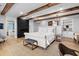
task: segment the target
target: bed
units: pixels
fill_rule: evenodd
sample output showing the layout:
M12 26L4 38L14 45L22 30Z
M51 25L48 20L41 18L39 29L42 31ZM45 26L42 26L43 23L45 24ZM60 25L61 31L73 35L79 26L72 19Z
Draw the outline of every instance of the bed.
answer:
M25 39L29 38L35 40L39 41L38 42L38 46L43 47L41 48L46 48L53 42L55 38L55 34L53 32L51 28L51 30L49 29L50 30L45 32L45 30L43 31L36 32L28 33L24 33L25 37Z

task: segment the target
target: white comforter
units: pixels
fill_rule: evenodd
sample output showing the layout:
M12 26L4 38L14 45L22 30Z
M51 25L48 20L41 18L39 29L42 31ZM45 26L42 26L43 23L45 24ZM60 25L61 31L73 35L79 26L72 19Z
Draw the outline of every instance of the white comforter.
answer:
M35 32L31 33L24 33L25 37L26 40L28 38L33 39L38 41L38 46L40 46L44 48L46 48L49 44L50 46L50 43L54 40L55 36L54 38L54 33L48 33L38 32Z

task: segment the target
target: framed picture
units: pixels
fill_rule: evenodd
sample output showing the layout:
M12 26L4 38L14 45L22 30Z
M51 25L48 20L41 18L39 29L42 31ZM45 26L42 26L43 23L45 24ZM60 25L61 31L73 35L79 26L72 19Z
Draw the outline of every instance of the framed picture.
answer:
M48 24L48 26L52 26L53 22L51 21L49 21Z

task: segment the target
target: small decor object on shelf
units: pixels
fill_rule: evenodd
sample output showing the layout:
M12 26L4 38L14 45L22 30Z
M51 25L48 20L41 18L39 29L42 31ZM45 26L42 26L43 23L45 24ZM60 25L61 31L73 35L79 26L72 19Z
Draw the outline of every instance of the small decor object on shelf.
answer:
M69 25L66 25L66 28L69 28Z
M66 25L66 31L69 31L70 27L69 29L69 25Z
M72 19L68 20L63 20L63 23L64 31L72 31Z

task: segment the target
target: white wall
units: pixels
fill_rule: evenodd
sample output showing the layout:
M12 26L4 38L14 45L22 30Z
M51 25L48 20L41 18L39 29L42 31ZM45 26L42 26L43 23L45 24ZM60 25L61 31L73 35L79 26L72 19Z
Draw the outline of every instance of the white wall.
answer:
M3 29L0 29L0 34L2 34L6 36L6 20L5 16L0 16L0 23L3 23Z
M33 20L30 20L30 29L29 27L30 32L34 32L35 30L35 32L39 30L39 27L44 27L42 28L48 27L48 21L49 21L51 20L46 20L38 22L34 22ZM79 32L79 15L73 15L75 16L71 16L60 18L60 20L72 20L72 32ZM63 24L62 23L64 22L60 21L60 25L62 26ZM73 34L69 34L70 36ZM52 20L54 20L53 18ZM59 31L58 30L58 32L59 32ZM68 35L68 34L67 34L67 35Z
M31 20L29 22L29 32L34 32L34 22L35 21Z
M79 32L79 17L78 19L74 19L73 22L74 22L73 25L73 31L75 32Z
M48 21L49 21L51 20L47 20L34 22L34 20L30 20L29 23L29 32L38 32L39 31L39 27L43 28L47 28L48 26Z
M17 38L17 19L16 17L14 23L15 21L15 26L14 24L15 28L15 38Z
M34 22L34 32L38 32L39 27L40 23L41 22Z
M73 21L73 31L75 32L79 32L79 15L75 15L77 16L72 17Z
M39 27L42 26L44 25L41 25L42 22L37 23L39 22L34 22L34 20L30 20L29 23L29 32L38 32ZM46 24L45 25L46 27Z

